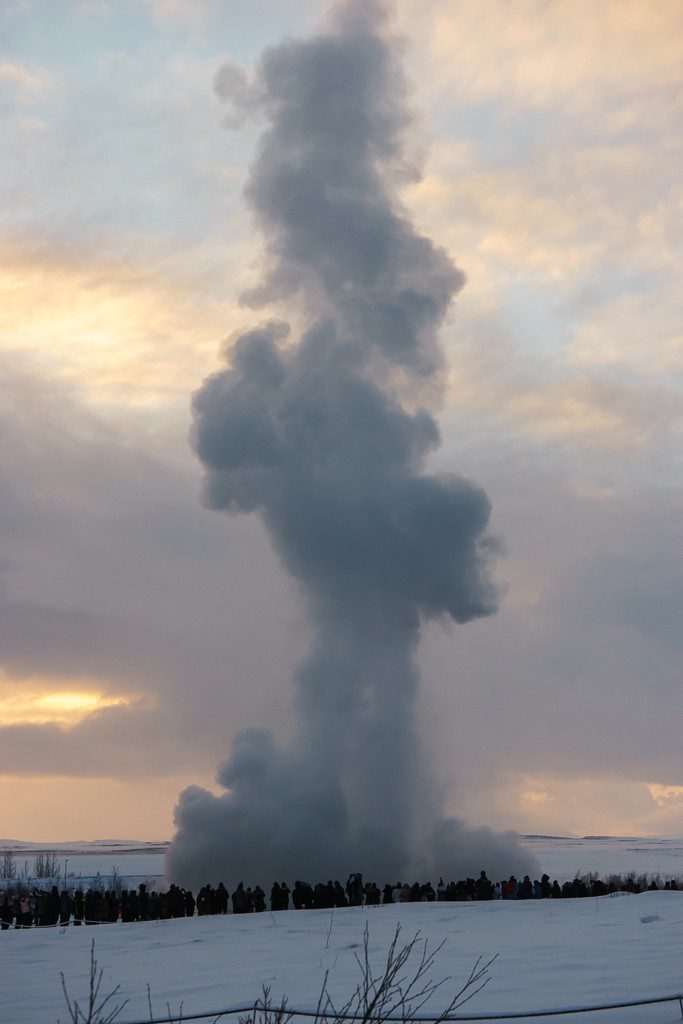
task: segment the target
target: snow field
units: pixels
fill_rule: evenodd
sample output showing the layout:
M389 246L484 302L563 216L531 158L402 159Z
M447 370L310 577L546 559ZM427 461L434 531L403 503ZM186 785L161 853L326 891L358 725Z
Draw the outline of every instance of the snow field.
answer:
M467 1012L527 1010L620 1001L683 991L683 893L659 892L639 895L556 901L415 904L334 910L329 946L330 910L187 919L122 925L4 932L0 934L1 1024L53 1024L66 1018L58 971L64 971L72 997L86 993L90 941L95 938L97 957L105 972L104 987L119 983L129 1002L120 1018L121 1022L147 1018L146 984L149 980L157 1013L183 1002L185 1014L251 1003L268 984L275 999L287 994L291 1006L313 1009L325 970L330 970L329 989L336 1002L343 1002L360 978L354 955L362 946L364 925L369 922L372 963L379 967L398 922L407 941L418 930L434 945L446 939L435 966L435 979L450 975L452 980L423 1012L437 1011L466 977L476 957L498 954L487 988L467 1005ZM568 1021L667 1024L681 1019L677 1003L572 1017Z

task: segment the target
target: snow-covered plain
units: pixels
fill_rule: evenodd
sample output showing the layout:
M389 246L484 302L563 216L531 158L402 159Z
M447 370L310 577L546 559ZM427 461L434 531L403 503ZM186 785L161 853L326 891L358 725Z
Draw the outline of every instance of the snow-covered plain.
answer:
M523 842L537 859L541 869L561 882L572 879L578 874L595 871L602 877L612 873L625 874L631 871L683 879L683 839L594 837L580 838L525 836ZM20 870L25 861L30 869L37 851L54 851L62 877L66 866L69 885L85 884L97 873L107 879L115 868L131 887L147 881L161 886L164 879L164 860L167 842L145 843L130 841L110 841L33 844L0 840L0 851L8 847L15 850L16 863ZM266 888L271 880L251 879L251 883L258 882ZM376 879L381 884L396 879ZM226 879L226 884L234 884L235 880Z
M561 882L589 872L596 872L603 878L611 874L627 874L633 870L638 874L660 875L664 879L672 877L683 878L683 840L667 838L640 838L594 837L572 838L534 836L524 836L524 843L535 855L543 871Z
M674 993L683 989L683 893L661 892L583 900L397 905L386 907L303 912L183 919L167 922L5 932L0 934L0 1019L3 1024L51 1024L66 1019L58 972L64 970L71 993L82 997L86 990L89 944L96 939L96 954L105 972L105 985L121 984L123 993L129 1000L120 1021L146 1020L146 982L150 985L159 1015L169 1001L173 1010L183 1001L185 1014L250 1003L267 984L276 998L287 993L292 1007L313 1009L324 971L330 969L329 989L340 1002L352 989L360 976L354 959L368 921L373 962L378 965L399 922L407 939L418 930L434 944L447 939L436 964L435 978L451 975L454 984L463 980L477 956L498 954L488 987L466 1007L468 1012L518 1011L625 1000ZM655 1022L665 1024L681 1019L677 1003L568 1018L585 1022ZM445 988L439 1000L424 1009L437 1011L447 998Z

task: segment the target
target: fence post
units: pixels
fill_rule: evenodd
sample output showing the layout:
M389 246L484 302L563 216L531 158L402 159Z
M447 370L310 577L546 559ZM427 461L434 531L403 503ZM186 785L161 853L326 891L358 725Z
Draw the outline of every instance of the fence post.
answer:
M679 1003L679 1008L681 1013L681 1017L683 1021L683 998L679 997L678 1001Z

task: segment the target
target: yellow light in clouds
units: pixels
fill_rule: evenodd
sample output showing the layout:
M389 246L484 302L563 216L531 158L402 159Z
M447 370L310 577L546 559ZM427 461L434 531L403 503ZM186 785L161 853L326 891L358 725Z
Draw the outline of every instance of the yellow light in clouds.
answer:
M648 783L648 787L653 798L659 807L664 807L673 803L683 803L683 786L667 785L653 783Z
M102 699L99 695L91 693L75 692L65 692L49 694L38 699L35 703L41 708L59 710L67 712L94 710Z
M84 390L92 401L116 402L141 407L179 398L183 403L189 386L198 381L196 367L210 365L228 324L242 322L243 317L233 302L205 295L190 273L175 275L142 263L136 265L83 252L75 255L10 241L0 236L0 305L3 317L0 350L27 353L37 367Z
M0 696L0 725L43 724L53 723L62 724L75 724L89 714L99 710L126 705L131 699L119 696L105 696L101 692L89 691L54 691L46 693L26 692L9 696Z

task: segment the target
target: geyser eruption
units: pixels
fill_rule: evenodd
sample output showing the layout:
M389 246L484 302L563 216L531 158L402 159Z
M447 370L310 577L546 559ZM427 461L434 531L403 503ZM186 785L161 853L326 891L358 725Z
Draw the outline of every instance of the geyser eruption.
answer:
M257 113L267 121L245 191L268 246L263 284L244 298L254 307L288 299L305 325L296 339L283 322L271 322L242 334L229 353L229 367L209 377L194 398L193 445L206 470L206 503L215 510L260 514L286 570L300 581L315 630L311 651L296 675L298 734L286 750L264 729L243 731L217 775L226 792L218 797L194 786L181 793L175 816L177 831L168 855L168 876L191 885L224 879L329 878L360 870L381 880L434 871L456 877L485 867L501 875L532 863L511 838L439 817L430 776L420 757L414 719L419 678L415 658L422 621L441 616L463 623L495 612L496 592L487 570L492 546L486 532L491 507L482 489L456 476L425 473L425 459L439 444L438 426L417 397L434 391L442 364L436 333L463 278L445 253L416 231L396 198L396 186L412 172L406 157L406 85L382 3L360 0L336 5L322 34L265 50L252 81L232 66L219 71L216 88L238 115Z

